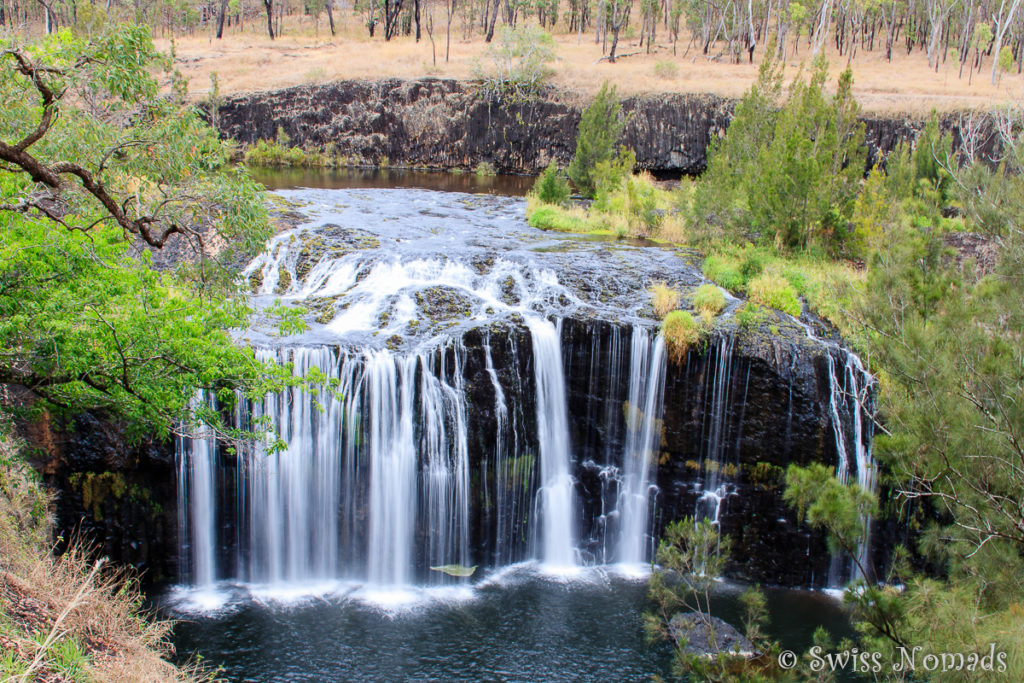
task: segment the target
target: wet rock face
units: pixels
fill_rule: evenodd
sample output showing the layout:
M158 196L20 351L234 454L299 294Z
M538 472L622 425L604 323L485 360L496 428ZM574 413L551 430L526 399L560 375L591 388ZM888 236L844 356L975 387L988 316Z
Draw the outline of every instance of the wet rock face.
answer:
M768 339L758 335L740 336L729 347L726 339L716 339L690 352L683 363L667 365L662 433L655 479L657 487L653 532L656 538L665 524L683 517L710 514L709 506L700 502L716 467L721 474L717 481L724 489L719 511L721 530L733 537L734 554L726 573L740 579L785 586L826 586L830 557L824 536L798 523L795 510L782 502L783 478L787 464L818 462L834 465L837 457L828 408L829 393L828 354L822 349L808 346L795 334ZM602 497L600 466L622 450L626 433L609 417L623 411L628 379L603 370L617 346L628 353L629 331L605 322L567 320L562 334L573 444L580 464L576 474L587 520L599 519Z
M731 342L722 337L691 351L684 363L667 365L661 436L653 478L658 490L650 531L653 542L667 522L709 511L702 498L714 469L725 486L718 511L721 530L733 537L734 552L728 575L772 585L821 586L827 582L830 557L823 535L798 524L795 511L781 501L783 471L787 464L837 461L828 408L828 351L808 348L798 336L744 339L742 334ZM530 537L536 526L530 501L539 484L537 432L533 359L529 331L520 324L494 324L473 329L462 336L471 489L469 542L474 563L492 567L531 557ZM178 567L175 455L171 442L130 447L118 425L87 414L53 437L45 470L48 482L58 490L58 526L65 536L78 529L112 559L144 569L149 580L176 580ZM572 317L562 322L562 347L579 514L579 547L586 561L607 559L604 512L615 508L617 494L615 464L621 461L627 436L623 417L628 407L630 325ZM233 458L221 455L218 526L230 537L236 508ZM521 474L503 494L495 478L498 443L506 455L516 453ZM506 429L500 429L495 381L504 394ZM223 546L219 562L226 568L236 559L233 549ZM444 366L455 368L454 356Z
M133 566L141 571L144 582L167 581L177 575L177 532L175 454L173 443L152 441L132 446L122 425L97 414L88 413L79 416L70 424L58 426L38 425L31 436L33 443L45 445L37 465L55 496L56 529L61 540L66 541L80 535L86 542L94 544L97 552L119 564Z
M292 144L310 148L327 149L361 163L443 169L470 168L486 160L502 173L537 173L554 160L565 166L574 154L576 131L584 102L566 92L550 89L538 101L508 105L485 101L472 84L442 79L390 80L346 81L237 95L226 99L219 112L219 129L226 136L247 144L276 137L279 128L289 135ZM624 98L622 105L627 124L621 141L635 151L640 169L670 173L697 174L706 169L708 142L725 133L736 101L707 94L665 93ZM868 168L901 141L914 138L924 121L872 116L864 119L869 150ZM948 115L942 120L942 128L953 131L955 143L959 140L958 116ZM996 136L983 136L979 152L992 153Z

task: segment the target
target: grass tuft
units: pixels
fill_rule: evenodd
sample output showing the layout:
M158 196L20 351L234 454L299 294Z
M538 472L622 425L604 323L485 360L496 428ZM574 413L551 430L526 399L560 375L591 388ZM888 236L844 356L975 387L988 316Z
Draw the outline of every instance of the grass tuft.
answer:
M719 288L712 284L704 284L697 288L691 296L691 302L693 306L701 315L707 319L713 318L719 314L724 308L726 304L725 296Z
M665 341L666 350L670 358L674 363L679 364L685 360L690 349L699 343L703 336L703 330L701 326L689 312L676 310L669 313L662 322L661 330Z
M662 282L656 282L652 286L650 291L654 310L657 317L663 319L678 307L680 300L680 293Z
M798 296L786 278L782 276L769 273L763 273L749 282L747 286L747 297L752 301L774 309L782 311L794 316L799 316L802 309Z

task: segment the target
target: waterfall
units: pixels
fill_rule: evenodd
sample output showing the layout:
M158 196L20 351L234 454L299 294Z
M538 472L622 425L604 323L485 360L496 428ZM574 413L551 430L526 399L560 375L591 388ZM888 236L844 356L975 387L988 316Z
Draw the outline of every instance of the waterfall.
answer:
M539 493L539 510L542 526L542 562L550 567L571 568L576 566L575 530L576 518L574 482L570 473L570 444L565 383L560 342L560 321L557 326L546 319L530 317L528 323L533 345L541 481Z
M375 594L408 593L381 587L466 583L470 567L493 568L535 559L544 571L612 563L640 565L650 560L659 520L691 514L733 524L750 506L736 506L743 420L768 437L765 444L742 442L745 468L748 454L776 467L788 454L821 450L817 418L831 416L839 478L874 487L865 392L871 381L857 358L805 327L810 342L795 349L791 368L775 367L786 356L782 345L765 355L732 336L729 309L708 344L668 377L664 348L648 316L648 298L640 283L678 273L680 284L700 275L674 251L598 240L585 242L535 230L523 223L521 200L405 190L373 191L303 190L283 193L304 219L270 239L267 250L241 272L257 311L267 312L278 300L304 309L305 331L282 339L271 315L257 315L239 340L254 347L260 360L290 366L296 377L316 378L274 394L237 400L233 427L272 437L226 450L204 433L177 443L181 577L197 586L224 581L278 593L280 583L315 590L339 581L357 583ZM829 393L797 362L817 362L821 352L829 354ZM672 455L669 466L657 472L663 449Z
M830 388L829 407L838 460L836 476L844 485L850 481L851 474L855 472L859 486L872 494L877 493L876 469L871 452L872 422L863 418L868 414L872 379L856 355L843 349L828 354L829 382ZM833 557L829 580L830 585L837 586L842 582L844 573L852 578L863 578L859 568L851 559L850 567L845 567L841 558ZM857 560L860 566L868 567L871 517L866 515L863 521L864 536L857 553Z
M413 516L417 507L415 482L417 455L413 431L414 375L417 359L414 355L400 360L386 349L368 353L365 372L368 408L370 479L369 510L368 579L371 583L385 585L401 585L410 583L411 570L410 555L413 536Z
M627 436L623 459L623 486L618 507L620 514L620 531L617 556L619 562L626 564L643 564L646 560L650 491L650 477L651 463L657 456L661 438L660 420L663 398L665 366L664 340L659 333L652 341L649 332L641 326L635 326L632 335L630 362L630 375L626 422Z
M495 438L493 456L483 459L483 481L488 482L488 463L493 461L493 498L488 488L484 489L485 497L484 506L487 511L494 510L493 561L499 567L522 559L516 541L525 526L525 518L530 507L530 497L535 485L535 469L533 459L530 455L520 455L519 431L517 427L517 412L510 406L494 365L490 335L484 340L485 368L494 391ZM507 342L513 351L515 346L510 337Z
M458 343L429 352L400 356L386 349L341 354L325 347L260 352L261 358L292 364L297 377L317 373L337 382L337 392L321 386L315 393L297 388L269 395L252 406L250 421L270 418L284 447L276 452L257 447L241 453L238 462L238 496L243 529L239 565L243 577L252 582L305 582L346 576L379 585L405 585L413 582L415 565L467 564L469 560L469 460L463 377L464 349ZM422 561L418 560L417 524L426 524L429 530ZM449 578L439 574L431 577L438 582Z
M337 504L339 484L339 435L336 428L340 407L338 400L326 391L314 397L305 388L293 387L280 394L268 394L252 411L252 420L269 419L276 427L284 448L270 451L261 447L249 449L239 461L241 493L249 528L248 579L259 582L303 581L333 577L337 568L337 520L334 510ZM286 350L279 356L263 350L259 359L292 364L295 376L306 376L315 371L330 372L337 362L337 355L331 350L322 347Z
M702 467L704 471L701 494L697 502L696 517L711 519L715 524L719 524L722 503L734 491L735 463L729 462L729 445L732 440L729 426L729 410L732 404L732 381L734 336L730 335L714 340L714 353L710 361L714 365L710 368L712 375L705 381L705 406L701 436L704 447L702 453Z
M452 346L451 385L444 380L447 375L446 353L419 358L428 368L421 375L421 396L422 436L420 450L425 460L424 473L424 488L428 510L428 526L430 537L429 561L431 566L450 564L466 565L469 557L468 539L469 519L469 473L468 442L463 382L464 346L457 342ZM432 578L440 580L446 575L437 573ZM417 457L413 452L412 461Z
M178 487L178 505L179 527L182 531L182 559L188 556L189 562L182 561L182 573L191 577L192 584L196 586L207 586L214 583L217 574L216 561L215 469L216 455L216 442L209 430L205 429L191 438L179 437L176 444Z

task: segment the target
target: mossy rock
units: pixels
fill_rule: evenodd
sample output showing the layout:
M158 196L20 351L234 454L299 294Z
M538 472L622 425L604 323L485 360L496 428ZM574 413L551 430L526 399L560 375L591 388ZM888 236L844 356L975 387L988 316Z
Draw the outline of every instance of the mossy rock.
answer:
M507 306L516 306L522 301L517 291L516 282L514 278L510 275L502 282L501 289L501 299Z
M282 266L278 268L278 280L275 286L274 291L275 294L283 294L287 292L292 282L292 275L287 269Z
M329 297L311 297L304 302L304 306L312 312L317 323L326 325L334 319L338 312L337 303L341 295Z
M474 269L478 274L483 275L489 272L493 267L495 259L493 255L489 254L486 256L478 256L473 259L471 263Z
M301 238L302 246L297 256L295 266L295 272L296 276L299 280L303 280L310 271L322 258L327 251L327 246L321 236L306 233Z
M343 254L356 250L365 250L379 248L380 240L370 232L356 228L348 228L335 224L326 224L317 229L317 233L323 237L328 247L335 251Z
M424 317L434 323L438 323L468 318L472 315L472 300L457 289L444 286L436 286L416 292L416 300Z
M263 282L263 274L262 270L256 270L249 275L248 282L250 290L253 294L258 293L262 286Z
M399 335L395 334L388 338L386 342L387 348L393 351L398 351L401 347L403 343L403 338Z

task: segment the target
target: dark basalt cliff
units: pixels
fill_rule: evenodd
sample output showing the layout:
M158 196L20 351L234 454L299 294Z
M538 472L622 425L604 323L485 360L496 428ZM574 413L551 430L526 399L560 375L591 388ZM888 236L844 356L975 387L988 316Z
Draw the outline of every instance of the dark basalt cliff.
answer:
M293 145L330 150L357 163L436 169L469 168L486 161L502 173L537 173L553 160L565 166L573 156L576 131L584 102L566 92L549 88L542 97L530 102L511 104L485 101L472 83L438 79L411 80L392 79L371 81L355 80L236 95L226 99L218 111L218 125L223 135L247 144L275 137L279 128L289 136ZM705 170L709 140L725 133L736 101L708 94L665 93L628 97L622 103L627 125L621 142L635 151L639 168L671 174L697 174ZM865 116L870 165L901 140L913 138L924 123L919 120ZM942 124L959 140L956 116L946 116Z
M700 501L711 465L722 469L727 492L720 501L721 529L735 539L731 576L773 585L825 586L831 561L823 535L798 523L795 511L781 501L782 476L787 463L838 462L829 403L831 355L844 353L808 339L798 328L770 333L749 332L718 337L691 351L684 362L667 366L662 434L654 483L658 489L653 518L655 538L666 522L707 510ZM149 581L178 580L177 478L172 441L130 446L117 425L87 414L65 429L49 429L36 435L46 459L40 464L48 482L58 490L58 526L65 536L79 530L111 558L143 568ZM626 408L628 373L608 372L609 366L627 363L631 328L607 321L567 318L563 323L562 338L574 471L581 508L579 547L585 559L601 558L607 520L601 511L613 508L616 491L612 469L624 446L623 412ZM519 444L519 452L537 452L535 391L529 331L519 325L498 325L471 330L463 336L472 491L470 544L474 562L486 567L530 556L526 543L498 548L494 507L486 492L495 490L493 453L499 436L494 384L485 364L487 346L517 427L504 438ZM221 454L224 510L234 510L234 458ZM238 559L237 548L222 546L220 564L230 568ZM532 511L525 509L515 538L528 538ZM238 521L227 511L218 521L225 539Z
M56 492L54 510L58 547L78 537L102 554L122 564L129 564L142 571L143 581L161 582L173 579L178 573L175 448L172 441L131 442L123 425L100 414L86 413L63 425L44 417L22 427L30 447L33 463L50 489Z

